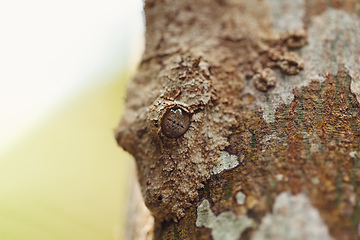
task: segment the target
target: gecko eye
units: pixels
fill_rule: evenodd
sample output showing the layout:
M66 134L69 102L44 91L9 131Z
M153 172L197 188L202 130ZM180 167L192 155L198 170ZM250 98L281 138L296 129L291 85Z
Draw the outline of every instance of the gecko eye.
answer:
M161 126L162 131L164 135L170 138L177 138L181 136L186 132L189 127L190 123L190 118L189 114L182 109L178 107L175 107L168 110L167 111L164 115L162 119Z

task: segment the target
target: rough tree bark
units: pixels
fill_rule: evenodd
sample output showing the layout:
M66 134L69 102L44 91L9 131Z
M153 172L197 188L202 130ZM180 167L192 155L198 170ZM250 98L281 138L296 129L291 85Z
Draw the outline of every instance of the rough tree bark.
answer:
M129 86L126 102L126 111L115 133L118 144L133 155L136 160L139 180L145 203L155 217L154 239L212 239L217 240L256 239L358 239L360 215L359 195L360 171L359 167L360 145L360 22L359 17L360 5L359 1L323 0L195 0L148 0L145 5L146 27L146 49L138 72Z

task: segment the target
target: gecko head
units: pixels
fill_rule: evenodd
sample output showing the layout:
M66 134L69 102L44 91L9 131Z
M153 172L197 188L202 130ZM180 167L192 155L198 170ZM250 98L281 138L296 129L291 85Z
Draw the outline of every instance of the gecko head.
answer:
M185 211L198 196L198 190L203 187L204 182L210 178L212 167L217 163L220 151L224 150L228 143L227 138L228 134L223 126L230 122L234 119L225 113L223 108L217 104L216 90L213 85L213 78L201 68L198 62L194 65L191 60L188 65L166 69L158 74L156 80L143 81L144 86L143 90L139 96L142 100L142 105L127 103L127 109L115 133L118 144L133 155L136 161L138 177L146 205L157 219L176 220L182 217ZM133 91L139 91L139 79L136 86ZM154 87L147 87L153 81ZM160 85L158 79L163 79ZM159 90L159 85L164 87ZM132 90L130 86L128 93Z

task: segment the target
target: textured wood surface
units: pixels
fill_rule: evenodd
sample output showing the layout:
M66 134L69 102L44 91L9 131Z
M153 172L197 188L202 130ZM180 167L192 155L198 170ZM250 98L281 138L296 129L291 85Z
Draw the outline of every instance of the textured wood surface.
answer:
M270 0L264 1L207 0L187 1L158 0L145 2L146 30L146 48L138 73L128 88L127 109L116 131L116 138L120 146L135 156L139 180L146 205L155 217L155 239L314 239L359 239L360 208L359 204L360 112L360 22L359 17L360 3L353 1ZM164 120L172 109L180 109L190 116L190 123L183 136L165 130ZM177 115L171 123L174 130L181 127Z

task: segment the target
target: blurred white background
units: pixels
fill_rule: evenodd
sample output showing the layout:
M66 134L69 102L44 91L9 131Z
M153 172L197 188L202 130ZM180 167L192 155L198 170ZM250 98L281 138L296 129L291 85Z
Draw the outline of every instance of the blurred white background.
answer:
M144 28L142 8L143 4L141 0L39 0L0 1L0 137L0 154L8 149L9 145L18 140L33 124L63 101L80 91L110 79L122 70L136 66L143 49L143 40Z
M14 0L0 2L0 240L105 240L120 239L124 231L127 199L128 181L134 167L132 158L117 146L113 136L113 131L124 109L125 88L140 59L144 43L144 33L143 4L141 0Z

